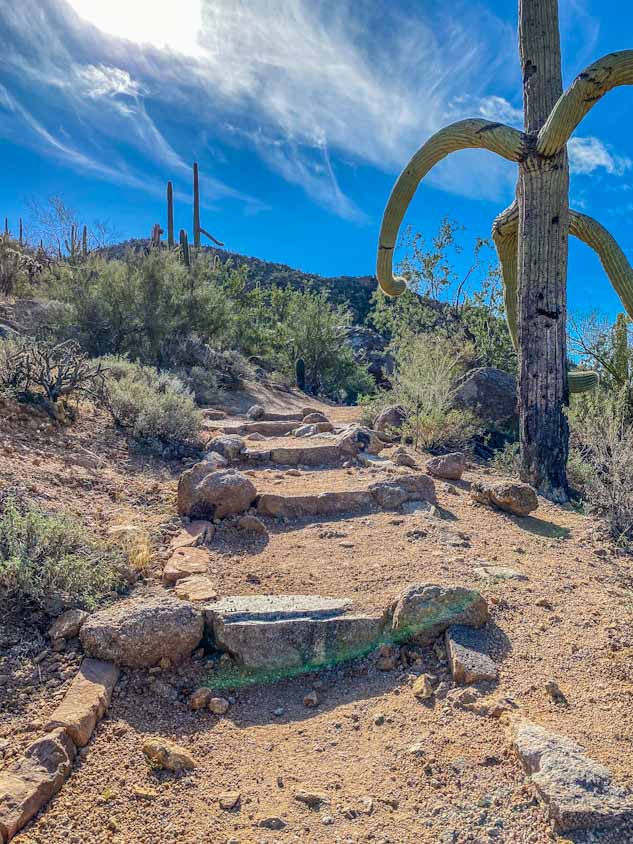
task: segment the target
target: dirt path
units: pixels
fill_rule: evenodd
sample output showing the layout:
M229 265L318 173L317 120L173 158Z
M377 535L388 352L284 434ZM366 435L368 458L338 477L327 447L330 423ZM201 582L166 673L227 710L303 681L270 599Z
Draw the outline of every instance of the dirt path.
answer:
M410 691L415 674L408 668L378 671L373 657L318 673L234 693L230 712L222 718L189 709L189 693L214 677L206 658L161 673L124 671L108 715L78 759L71 779L42 815L15 839L18 844L179 843L348 842L455 844L493 841L522 844L567 840L553 832L510 747L502 722L463 710L446 668L432 649L426 649L423 669L437 676L441 690L430 704L419 703ZM501 666L499 685L489 697L510 696L522 714L585 745L590 756L610 767L620 784L633 788L631 745L633 738L633 566L601 540L591 518L542 502L534 518L519 519L472 504L467 488L482 472L473 468L453 488L436 481L441 522L421 511L405 513L374 512L347 518L279 523L269 520L266 540L247 540L235 530L220 527L211 547L211 570L220 594L300 593L350 597L358 608L380 610L405 586L419 582L456 583L480 589L493 611L488 644ZM87 417L65 434L37 426L25 433L20 418L0 434L0 484L20 482L44 505L77 513L96 533L126 521L146 524L161 549L173 518L175 483L182 466L130 455L123 439L111 432L104 419ZM78 654L50 654L36 665L32 658L46 647L34 629L44 621L36 616L24 623L20 676L0 690L0 737L8 740L5 762L14 757L50 711L75 670ZM299 493L363 488L381 476L380 470L335 467L289 475L274 467L254 470L255 484L263 490ZM154 734L172 738L189 749L197 761L195 772L182 776L151 772L140 753L144 737ZM485 564L511 567L526 579L491 581L477 572ZM294 797L298 789L321 793L327 799L319 810L311 809ZM576 842L623 842L606 833L580 833L567 838ZM548 680L556 680L569 703L554 703L545 688ZM239 806L229 812L219 806L221 793L240 792ZM100 464L87 469L76 463L84 448L100 457ZM318 707L304 706L304 696L316 689ZM259 825L277 817L279 831ZM47 687L50 676L62 682Z

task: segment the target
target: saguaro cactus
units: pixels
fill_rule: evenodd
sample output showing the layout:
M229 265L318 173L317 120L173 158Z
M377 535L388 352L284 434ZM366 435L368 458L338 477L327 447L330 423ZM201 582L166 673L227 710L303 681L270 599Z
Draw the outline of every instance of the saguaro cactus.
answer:
M194 162L193 169L193 219L194 245L196 249L199 249L201 244L201 234L203 234L214 243L221 247L225 244L212 236L208 231L201 227L200 220L200 203L199 180L199 171L198 164Z
M21 247L24 245L23 230L23 225L22 218L19 218L19 244Z
M569 171L566 144L579 122L603 95L618 85L633 84L633 49L607 55L582 72L564 94L562 88L558 0L519 0L519 45L524 84L524 132L499 123L478 119L458 121L434 134L411 159L396 182L385 210L378 243L377 278L385 294L399 296L406 288L405 279L393 276L392 261L399 228L416 188L432 167L452 152L468 148L486 149L518 164L519 176L516 201L494 221L493 234L503 273L508 326L519 357L519 397L522 476L552 500L567 500L566 462L568 450L568 429L564 411L569 392L589 390L598 382L596 373L566 372L566 299L568 234L580 238L596 251L629 316L633 317L633 268L611 235L593 218L568 210Z
M173 191L173 186L170 180L167 185L167 214L168 236L168 248L174 248L175 244L174 237L174 214Z
M183 262L187 268L191 266L190 260L190 256L188 240L187 232L183 229L180 230L179 238L181 250L181 255Z

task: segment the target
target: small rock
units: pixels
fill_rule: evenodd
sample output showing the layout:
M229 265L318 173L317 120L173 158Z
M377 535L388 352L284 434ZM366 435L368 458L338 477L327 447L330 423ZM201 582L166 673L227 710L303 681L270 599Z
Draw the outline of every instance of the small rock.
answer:
M527 484L518 482L502 482L492 483L476 482L471 485L470 495L472 499L477 502L490 505L520 517L525 517L538 508L538 498L533 488Z
M258 421L263 419L265 415L265 408L258 404L253 404L248 410L246 416L251 421Z
M490 657L482 650L485 644L481 634L471 628L461 625L454 625L447 630L445 639L451 672L455 682L461 685L473 684L483 681L495 681L498 677L498 670L496 665Z
M415 467L417 464L415 457L404 447L399 447L394 452L391 457L392 462L397 466Z
M85 621L88 617L88 613L80 609L70 609L57 618L48 631L49 636L51 640L74 638L79 635L80 630Z
M326 795L315 792L300 789L294 792L294 799L306 805L312 809L317 809L323 805L329 804L329 800Z
M168 740L156 737L145 741L142 748L144 754L152 766L162 769L174 771L190 770L195 767L195 761L191 755L187 750Z
M192 695L189 702L192 710L199 710L207 707L211 699L212 691L208 688L203 687L196 690Z
M241 793L238 791L223 792L219 797L219 804L222 809L229 811L235 809L238 805L241 799Z
M421 700L425 700L430 699L433 695L433 688L430 677L426 674L421 674L415 681L412 688L413 693L415 697Z
M210 699L208 705L209 710L213 713L219 716L225 715L228 711L230 707L229 701L224 698L219 697L215 697Z
M312 708L318 706L319 701L317 693L315 690L313 690L305 696L304 695L303 702L305 707Z
M274 816L272 817L268 817L260 820L258 826L262 828L279 831L286 827L286 824L280 817Z
M558 704L568 705L568 701L566 697L555 680L551 679L545 683L545 690L553 701Z
M238 526L241 531L254 533L260 535L268 535L268 529L262 520L251 514L241 517L238 523Z
M466 466L466 459L464 454L460 452L451 453L434 457L428 460L426 464L426 470L433 476L450 480L460 480L464 471Z

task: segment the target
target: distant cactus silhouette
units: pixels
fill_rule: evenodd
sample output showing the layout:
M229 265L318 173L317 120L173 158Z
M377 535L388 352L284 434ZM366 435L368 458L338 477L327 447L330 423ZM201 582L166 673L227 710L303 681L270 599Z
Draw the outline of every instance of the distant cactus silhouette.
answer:
M190 256L188 240L187 232L181 228L179 238L180 241L181 255L184 265L189 268L191 265L190 260Z
M168 248L173 249L175 245L174 234L174 214L173 191L173 186L170 180L167 185L167 219L168 241Z
M296 382L298 387L302 392L306 392L306 379L305 362L302 358L298 358L295 364Z

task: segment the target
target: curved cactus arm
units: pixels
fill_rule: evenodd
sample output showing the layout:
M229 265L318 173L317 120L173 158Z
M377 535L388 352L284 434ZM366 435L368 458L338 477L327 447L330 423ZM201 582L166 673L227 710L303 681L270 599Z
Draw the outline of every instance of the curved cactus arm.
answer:
M562 95L557 102L538 136L537 151L544 156L553 156L563 148L583 118L604 95L615 87L633 84L633 50L626 50L609 54L601 58L585 69Z
M406 290L406 281L402 278L393 276L393 253L399 229L410 202L420 182L433 166L451 153L462 149L473 148L487 149L515 162L521 159L525 146L525 136L519 131L503 124L480 119L468 119L452 124L433 135L410 160L398 179L389 198L384 214L380 231L377 260L377 277L381 288L387 295L398 296Z
M506 319L513 347L517 350L518 338L517 334L518 318L517 312L518 292L517 287L518 221L518 204L516 200L493 221L492 235L500 262L504 289L504 300Z
M586 215L571 210L570 215L570 233L577 237L585 243L596 252L607 275L628 315L633 319L633 269L622 249L607 229L594 219Z
M570 233L585 243L596 252L608 277L617 293L628 315L633 319L633 269L624 253L610 233L592 217L570 210ZM498 253L502 271L506 314L509 332L515 349L517 348L517 254L518 208L515 202L495 219L493 226L493 237ZM582 370L575 370L568 373L569 393L581 393L594 389L598 382L598 373Z

